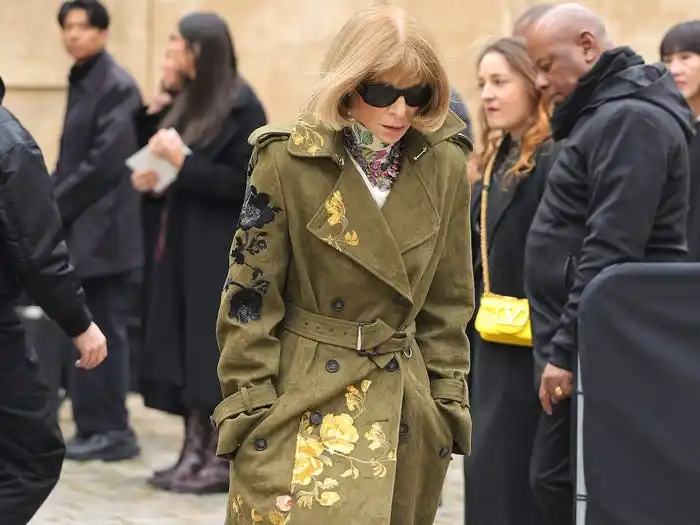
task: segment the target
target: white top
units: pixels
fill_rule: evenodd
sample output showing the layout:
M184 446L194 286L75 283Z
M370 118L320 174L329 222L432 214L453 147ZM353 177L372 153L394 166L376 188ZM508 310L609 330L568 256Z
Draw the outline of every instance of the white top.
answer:
M348 155L351 160L359 173L361 174L362 178L366 185L372 197L377 204L380 209L382 208L385 203L388 196L391 190L382 190L372 185L363 169L350 153L348 151Z

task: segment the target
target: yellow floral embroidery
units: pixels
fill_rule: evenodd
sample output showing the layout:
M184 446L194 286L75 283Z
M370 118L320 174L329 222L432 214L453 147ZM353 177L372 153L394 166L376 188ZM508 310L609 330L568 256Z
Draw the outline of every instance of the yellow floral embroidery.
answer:
M340 243L356 247L359 243L359 237L356 231L347 231L348 227L348 221L346 215L346 208L340 191L335 191L333 194L324 204L328 217L327 221L330 226L340 225L342 230L336 235L328 234L325 240L330 245L340 250Z
M323 453L323 447L317 439L300 436L297 439L295 458L295 462L293 470L292 485L306 486L310 484L314 477L322 473L323 469L323 462L317 458Z
M295 146L299 146L307 153L313 155L323 148L324 144L324 138L319 132L315 130L313 124L310 123L302 119L298 121L292 130L291 135L291 140Z
M312 508L315 502L321 506L330 507L341 501L341 481L323 474L325 467L334 467L334 461L344 465L346 469L340 474L340 478L351 478L356 481L360 475L360 467L369 467L374 478L384 478L388 472L387 464L397 461L381 422L374 422L362 435L364 441L360 443L361 435L356 424L357 418L364 412L371 381L365 379L358 387L351 385L346 387L345 400L348 413L326 414L321 423L320 428L311 424L308 412L303 416L298 435L291 488L293 500L299 508ZM372 454L370 459L361 459L352 455L362 443Z

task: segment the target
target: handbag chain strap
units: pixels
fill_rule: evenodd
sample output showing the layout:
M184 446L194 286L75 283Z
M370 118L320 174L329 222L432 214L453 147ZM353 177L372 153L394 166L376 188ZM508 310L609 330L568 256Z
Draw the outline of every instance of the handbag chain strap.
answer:
M492 174L493 167L500 148L500 144L495 150L488 163L485 170L482 182L481 198L480 229L480 237L482 272L484 287L484 293L489 294L491 289L490 284L490 279L488 267L488 254L487 231L487 213L488 195Z

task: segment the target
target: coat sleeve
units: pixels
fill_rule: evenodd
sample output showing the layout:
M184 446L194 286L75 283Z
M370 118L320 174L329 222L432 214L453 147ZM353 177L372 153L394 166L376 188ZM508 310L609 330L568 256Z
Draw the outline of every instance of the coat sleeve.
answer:
M232 123L235 129L223 150L216 160L212 160L202 153L194 152L186 157L173 187L174 191L184 192L201 198L227 201L240 202L246 190L247 168L250 159L252 148L247 141L252 132L266 123L265 113L259 103L250 102L246 107L236 118L236 122Z
M52 177L54 184L54 192L63 223L68 226L84 213L86 209L119 184L128 171L124 163L130 154L136 151L136 133L134 117L141 106L140 96L136 86L129 84L117 84L109 90L99 102L93 132L92 143L88 154L73 173L61 178Z
M590 176L587 228L588 234L583 241L573 282L564 311L560 317L557 330L551 341L551 355L549 362L560 369L572 370L577 344L576 334L578 305L584 288L605 268L619 263L639 261L644 258L647 243L654 224L663 189L668 176L669 137L660 132L659 124L647 114L622 107L609 117L602 132L596 129L595 141L585 155L586 168Z
M448 219L449 221L442 254L422 309L416 319L416 338L425 362L431 383L431 394L452 430L455 443L455 453L468 454L470 450L471 428L467 382L470 366L470 349L466 331L474 309L474 287L471 252L470 217L470 191L466 170L458 183Z
M261 151L251 175L239 224L232 243L228 272L217 322L217 336L221 354L218 366L218 374L224 399L214 411L213 420L219 431L217 455L231 460L236 451L252 428L260 421L277 398L275 386L281 348L276 333L277 326L283 320L285 312L284 294L287 272L291 251L286 214L273 147L267 146Z
M60 218L52 193L50 178L37 145L31 142L17 144L0 158L0 237L3 241L2 249L8 260L10 269L35 302L59 325L68 336L74 337L84 332L92 322L92 317L85 304L85 294L70 262Z

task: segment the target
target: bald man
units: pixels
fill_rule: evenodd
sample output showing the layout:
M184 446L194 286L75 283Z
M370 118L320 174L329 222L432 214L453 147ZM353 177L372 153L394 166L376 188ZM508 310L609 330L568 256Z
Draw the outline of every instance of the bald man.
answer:
M617 263L647 261L683 261L687 250L685 229L688 179L688 142L692 136L692 117L670 73L661 65L647 65L630 47L614 47L599 17L577 4L563 4L546 12L527 32L528 51L539 72L537 83L556 106L550 122L554 139L564 144L549 175L545 192L531 228L526 249L525 275L529 293L540 398L543 410L532 459L531 480L536 496L552 525L573 524L573 486L570 417L573 374L577 352L576 324L579 300L586 286L604 269Z

